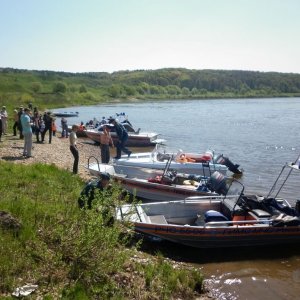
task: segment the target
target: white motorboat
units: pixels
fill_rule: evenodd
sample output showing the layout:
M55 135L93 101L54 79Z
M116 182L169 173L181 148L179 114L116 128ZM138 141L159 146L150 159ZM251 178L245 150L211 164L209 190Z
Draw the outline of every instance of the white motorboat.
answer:
M132 147L147 147L154 146L157 144L162 144L166 141L164 139L158 138L159 134L154 132L149 132L141 131L140 127L137 130L133 128L132 124L129 122L128 117L125 113L119 113L121 114L116 114L116 118L118 118L120 123L124 126L128 133L128 139L125 146ZM103 134L103 127L109 119L108 119L101 122L96 121L94 125L93 123L94 128L87 128L85 131L86 136L97 143L100 143L100 135ZM112 127L110 132L114 143L118 141L117 135L113 126Z
M80 112L54 112L56 111L52 112L53 115L57 117L78 117L79 113Z
M136 132L128 132L128 139L126 143L126 146L131 147L147 147L154 146L157 144L163 143L166 141L163 139L158 138L159 134L158 133L148 132L138 131ZM101 127L94 129L87 129L85 132L87 137L96 142L96 143L100 143L100 135L104 133ZM111 131L111 136L115 144L118 140L118 138L116 132Z
M132 168L143 168L161 170L165 168L167 163L170 158L172 158L168 169L182 173L193 174L206 176L210 177L215 171L217 171L225 175L228 170L227 166L220 164L213 162L215 161L197 162L187 161L180 159L180 155L176 154L177 155L162 154L156 150L152 152L138 153L133 154L128 158L127 156L123 156L119 159L113 161L114 167L118 168L118 172L122 172L123 174L127 174L131 177L135 175L130 173L135 169Z
M226 193L226 177L215 171L211 178L205 177L205 176L185 174L171 172L166 169L161 173L157 174L153 173L153 169L144 169L140 171L142 177L131 177L127 175L115 173L115 167L111 165L99 164L98 168L101 173L108 173L125 189L133 195L139 198L155 201L160 201L177 200L192 196L217 195Z

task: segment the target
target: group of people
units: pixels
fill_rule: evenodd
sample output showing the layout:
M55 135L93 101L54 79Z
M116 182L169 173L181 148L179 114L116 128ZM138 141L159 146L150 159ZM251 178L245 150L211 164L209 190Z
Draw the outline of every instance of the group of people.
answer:
M49 145L52 141L52 136L56 136L56 130L55 119L51 114L51 112L40 113L37 107L34 107L32 113L32 103L30 108L21 106L17 109L14 110L13 136L17 136L17 131L19 131L19 137L24 140L23 157L32 157L32 152L33 134L36 138L36 142L43 143L47 132L49 137ZM121 158L122 151L130 157L132 152L126 148L126 144L128 137L128 133L125 127L117 120L111 117L108 119L102 118L103 133L100 137L101 159L102 163L109 163L110 159L110 147L116 147L116 154L115 159ZM73 169L74 174L78 174L79 154L77 146L77 137L76 132L80 129L78 125L73 125L71 133L68 133L68 127L66 118L61 118L62 133L62 137L69 138L70 146L70 150L74 158ZM3 134L7 134L7 124L8 114L4 105L0 112L0 141ZM112 128L114 128L118 138L115 146L110 132ZM80 126L84 126L82 122Z
M88 128L97 128L102 125L108 124L109 120L111 117L107 119L107 118L103 116L101 120L102 121L98 121L96 118L89 120L91 121L86 122L85 126ZM82 124L83 126L83 123Z
M46 133L49 132L49 144L52 140L52 136L55 136L56 132L55 118L51 114L51 112L44 112L43 114L39 112L37 107L33 107L33 112L29 107L23 108L23 106L20 106L19 110L15 109L14 112L14 116L13 135L17 137L17 130L19 131L20 139L24 138L23 132L23 128L21 120L22 115L27 112L29 113L32 134L36 135L36 142L44 142Z
M49 141L50 145L52 141L52 136L56 136L56 131L55 118L51 114L51 112L45 112L42 114L39 112L37 107L34 107L33 114L29 107L24 109L21 106L18 113L18 118L19 119L15 118L14 130L14 134L16 137L16 128L18 128L20 132L20 138L23 139L24 137L24 147L23 156L31 157L32 141L34 134L36 138L36 142L40 143L44 143L46 134L48 131Z
M118 139L116 146L116 155L113 159L119 159L121 158L121 154L122 150L129 158L132 152L128 149L125 146L128 139L128 133L125 127L119 122L114 118L110 118L108 122L103 125L103 133L100 137L101 157L102 164L103 163L109 163L110 157L110 152L109 148L110 144L113 148L114 146L113 140L110 133L111 128L114 127L115 131L117 135Z
M100 135L101 162L107 164L110 160L110 146L114 147L116 146L116 157L113 159L120 159L122 151L130 157L132 152L126 148L126 143L128 139L128 133L124 126L114 118L110 118L107 123L103 124L103 134ZM70 144L70 150L74 158L73 169L73 173L77 174L78 170L79 156L79 152L77 146L77 137L76 133L79 129L79 125L72 125L72 131L69 136ZM114 144L110 131L113 126L118 138L116 145Z
M49 142L51 145L52 137L56 135L56 131L55 118L48 112L40 113L37 107L34 107L32 112L32 105L31 103L26 107L21 106L13 110L13 118L14 122L13 127L13 136L19 136L20 139L24 139L24 143L23 154L24 157L31 157L33 138L34 134L38 143L44 143L46 134L48 131L49 138ZM7 135L7 130L8 126L7 122L8 118L8 114L4 105L0 112L0 142L2 135Z

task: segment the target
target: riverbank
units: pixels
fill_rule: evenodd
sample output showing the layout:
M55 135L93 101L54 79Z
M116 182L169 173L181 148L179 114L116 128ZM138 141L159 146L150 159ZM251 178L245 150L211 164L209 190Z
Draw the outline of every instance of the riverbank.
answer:
M23 141L11 135L5 135L0 145L0 163L2 183L0 190L1 194L0 211L9 212L23 228L16 236L4 231L0 238L0 297L9 299L11 291L28 283L39 286L31 297L38 299L45 297L58 298L64 295L63 299L101 299L115 298L122 299L185 299L212 299L203 293L201 269L190 265L174 261L159 255L151 255L137 250L135 246L128 246L127 238L124 238L124 229L116 225L112 227L103 227L103 219L95 210L87 214L77 209L77 198L84 181L91 178L84 166L90 154L99 157L99 148L83 139L79 139L80 163L78 177L71 174L73 158L69 150L69 139L53 137L52 143L34 143L33 158L22 158Z

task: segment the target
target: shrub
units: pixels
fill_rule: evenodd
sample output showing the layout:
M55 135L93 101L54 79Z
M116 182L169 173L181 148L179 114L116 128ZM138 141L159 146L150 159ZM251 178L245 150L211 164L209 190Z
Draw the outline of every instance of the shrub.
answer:
M81 85L79 88L79 92L82 93L86 93L87 91L87 89L85 85Z
M53 93L65 93L67 89L67 88L65 84L61 82L58 82L54 84L53 89Z
M40 92L42 89L42 84L39 82L33 82L31 86L32 91L36 93Z

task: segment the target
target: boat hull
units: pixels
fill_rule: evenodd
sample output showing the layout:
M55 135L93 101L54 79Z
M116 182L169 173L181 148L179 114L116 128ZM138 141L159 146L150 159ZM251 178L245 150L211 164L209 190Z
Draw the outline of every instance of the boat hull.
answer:
M182 173L201 175L210 177L213 172L217 171L221 173L226 176L228 168L226 166L212 163L207 164L199 163L181 163L173 161L170 164L169 169ZM133 154L129 159L127 158L121 158L113 163L120 169L122 169L122 172L129 175L130 168L134 167L145 168L160 170L164 170L166 166L167 161L159 161L153 160L149 157L141 158L135 158Z
M133 195L137 197L152 201L167 201L184 199L184 198L196 196L212 196L217 194L209 192L201 192L196 190L196 187L192 186L176 185L167 185L149 182L142 180L131 178L122 177L114 176L119 183L128 191Z
M131 147L148 147L153 146L160 142L162 141L158 139L157 140L158 134L148 134L138 133L140 134L132 133L128 133L128 139L126 143L126 146ZM86 136L92 140L97 143L100 143L100 136L102 133L95 130L87 130L86 132ZM111 136L113 140L113 141L116 145L118 138L115 132L111 132Z
M64 112L66 113L57 112L53 112L52 114L57 117L78 117L78 113L72 113Z
M163 171L161 170L152 169L136 167L129 167L123 168L122 166L118 166L114 164L111 164L91 163L86 166L86 167L93 176L97 176L101 173L106 172L110 173L112 175L117 174L126 175L126 176L131 178L135 177L143 179L148 179L148 178L162 175Z
M211 248L263 246L290 244L300 243L300 227L299 218L296 226L295 222L292 226L273 226L274 219L262 217L254 219L253 214L243 211L242 214L237 213L240 209L236 203L237 196L226 197L226 201L222 196L211 196L209 197L200 197L197 199L188 199L180 201L160 202L146 203L135 205L124 205L117 209L117 219L122 220L130 220L134 225L135 230L140 233L185 245L200 248ZM208 219L208 212L219 213L218 218L221 214L222 219ZM230 206L232 210L227 210Z
M237 247L248 246L261 246L300 243L300 226L290 227L253 227L253 226L230 228L202 228L183 226L148 224L137 222L134 225L137 232L161 238L170 241L194 247L203 248Z

